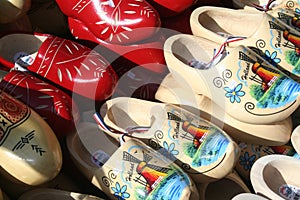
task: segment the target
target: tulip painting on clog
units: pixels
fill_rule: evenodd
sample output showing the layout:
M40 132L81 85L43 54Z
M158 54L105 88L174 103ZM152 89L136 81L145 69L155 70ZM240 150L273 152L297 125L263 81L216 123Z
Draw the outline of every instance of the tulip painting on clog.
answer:
M24 104L13 98L4 92L1 92L0 97L0 151L1 155L0 160L0 164L4 171L16 179L28 185L36 185L44 183L54 178L60 171L62 164L62 155L59 143L52 130L49 126L39 115Z
M13 34L5 36L0 39L0 63L10 68L14 68L18 70L27 70L50 81L55 84L67 90L98 101L103 100L111 96L114 90L117 80L116 74L106 59L99 54L92 50L75 42L54 36L44 34L40 35L22 34Z

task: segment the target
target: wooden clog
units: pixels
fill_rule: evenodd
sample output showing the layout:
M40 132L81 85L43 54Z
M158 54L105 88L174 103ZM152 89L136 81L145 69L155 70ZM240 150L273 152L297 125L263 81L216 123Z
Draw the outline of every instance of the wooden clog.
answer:
M245 123L234 118L227 114L223 109L208 98L203 95L194 93L188 83L183 82L179 82L173 78L171 74L168 74L161 83L155 94L155 99L156 99L162 102L175 104L185 108L194 113L216 124L225 131L236 141L242 141L247 142L253 144L257 144L270 146L274 146L286 144L290 139L292 131L292 121L290 117L284 120L275 123L267 124L255 124Z
M270 146L256 145L248 143L240 142L239 145L241 152L239 159L235 168L238 173L243 179L244 180L248 182L250 181L250 172L252 167L255 162L255 161L264 156L275 154L275 152Z
M267 13L263 12L254 12L251 10L238 10L227 8L222 8L206 6L204 7L200 7L193 11L190 22L192 31L194 35L206 38L222 45L225 42L228 47L235 47L242 45L250 47L256 51L261 52L265 55L264 58L297 81L300 81L300 55L298 51L299 47L300 33L292 27L288 25ZM237 37L240 39L227 41L233 37ZM247 21L247 25L245 25L244 21Z
M4 175L8 175L19 181L29 185L38 185L51 180L59 173L62 165L62 155L60 146L56 137L49 125L35 112L24 104L13 98L4 92L1 92L0 97L0 118L1 116L0 125L0 163L2 171L1 171Z
M300 125L298 125L293 131L291 137L291 142L294 148L299 155L300 153Z
M199 196L200 196L199 200L215 200L219 199L226 200L230 200L235 196L238 194L243 193L250 193L250 190L235 171L232 172L225 177L224 178L214 182L203 184L198 184L197 187L199 192Z
M117 81L117 77L115 72L108 61L98 53L89 48L70 40L65 39L47 34L37 34L33 35L29 34L10 34L0 38L0 63L9 68L14 68L18 70L27 70L71 92L74 92L88 98L99 101L103 100L111 96L114 90Z
M234 167L239 153L237 145L225 132L215 125L179 107L162 103L158 103L132 98L120 97L106 101L102 108L107 110L103 115L103 121L106 125L102 126L100 117L96 118L99 124L99 128L114 138L118 141L123 137L122 134L118 134L111 131L110 128L118 132L143 141L150 146L160 152L167 157L170 158L190 175L195 182L208 182L220 179L227 175Z
M173 77L179 82L186 82L196 94L202 94L208 97L216 104L224 109L226 113L236 119L247 123L258 124L264 124L277 122L285 119L291 115L298 107L300 103L300 84L289 77L274 67L253 51L245 46L239 46L231 48L224 44L221 49L219 44L204 38L194 36L185 34L178 34L168 38L165 43L164 48L164 52L167 65ZM216 55L212 54L216 51Z
M289 156L281 155L270 155L259 158L252 167L250 176L252 185L256 193L261 194L271 199L297 199L300 194L300 185L299 181L300 175L298 172L300 165L300 160Z
M21 101L28 106L33 109L47 122L58 137L61 138L65 136L73 130L75 126L79 121L80 117L77 105L70 96L58 88L36 77L31 74L20 71L13 70L5 73L1 77L0 85L0 89Z
M48 199L55 200L66 200L70 199L75 200L104 200L104 199L94 196L86 194L82 194L75 192L71 192L62 190L45 188L39 188L41 189L37 189L31 190L25 193L18 198L18 200L50 200Z
M0 24L5 24L13 22L20 18L24 16L30 8L31 4L31 0L0 0Z
M100 131L96 124L92 123L81 123L77 128L77 132L67 137L67 146L74 162L81 172L97 187L107 194L109 198L130 199L164 199L198 199L198 193L195 185L188 175L184 172L169 159L168 159L136 139L129 139L120 146L110 140L104 133Z
M250 193L242 193L237 195L233 198L231 199L233 200L267 200L267 199L259 195L254 194Z
M298 8L299 10L299 5L300 1L298 0L232 0L233 6L236 8L245 8L248 6L257 8L261 10L267 10L281 8L295 10Z

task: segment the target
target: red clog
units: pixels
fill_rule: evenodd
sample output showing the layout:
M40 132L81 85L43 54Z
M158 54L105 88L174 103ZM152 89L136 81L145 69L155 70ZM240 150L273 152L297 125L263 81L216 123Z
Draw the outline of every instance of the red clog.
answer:
M12 34L4 36L0 40L0 63L10 68L25 69L30 71L68 90L97 101L103 100L111 96L117 82L117 77L115 72L106 59L96 52L75 42L46 34L39 35L21 34Z
M0 89L15 98L21 101L37 112L50 126L53 130L56 135L61 138L69 133L74 130L74 126L79 120L79 113L76 105L73 101L71 97L59 89L27 73L22 72L13 70L3 77L2 81L0 83Z
M155 72L160 73L165 72L166 70L165 62L163 52L163 46L165 39L165 37L161 31L156 34L147 40L146 41L142 41L138 43L129 45L125 45L113 44L102 40L95 35L81 22L75 19L69 18L68 20L70 31L74 35L76 39L79 39L91 41L101 45L113 51L138 65ZM144 33L152 27L148 28L143 28Z
M71 18L75 19L81 22L99 39L109 41L109 43L123 44L127 44L136 42L147 38L154 34L156 27L160 27L160 19L157 12L150 4L143 0L68 0L55 0L64 14ZM148 29L148 31L139 31L139 28L143 28L145 27L153 27L153 29Z
M199 0L177 0L170 2L170 0L146 0L157 10L161 17L169 17L177 15L185 10L190 7L198 1Z

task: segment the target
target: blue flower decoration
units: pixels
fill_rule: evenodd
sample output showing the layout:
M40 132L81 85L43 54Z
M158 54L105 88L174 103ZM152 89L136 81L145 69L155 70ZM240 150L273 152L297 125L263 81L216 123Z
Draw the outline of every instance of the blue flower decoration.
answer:
M130 194L126 192L127 188L126 184L125 186L124 184L121 188L120 186L121 185L117 182L115 186L116 187L111 187L111 188L114 192L114 196L118 198L118 200L125 200L125 199L130 197Z
M178 155L179 153L179 151L177 150L175 150L175 144L173 143L172 142L169 146L168 144L165 140L163 143L163 145L164 149L169 153L173 155Z
M266 56L268 61L272 63L273 63L277 64L281 62L281 59L280 58L276 58L277 56L277 52L276 51L272 52L272 54L267 50L266 49L265 54Z
M295 11L297 14L300 14L300 9L298 8L296 8Z
M252 165L253 165L256 158L256 155L251 155L253 156L249 157L249 153L247 152L246 152L245 151L244 156L240 156L239 160L239 164L243 166L246 171L251 169Z
M238 103L242 102L241 101L240 97L244 96L245 94L245 92L240 90L243 88L241 83L237 85L234 89L230 89L229 87L224 87L224 89L227 93L224 95L228 98L230 98L230 102L233 103L236 101Z

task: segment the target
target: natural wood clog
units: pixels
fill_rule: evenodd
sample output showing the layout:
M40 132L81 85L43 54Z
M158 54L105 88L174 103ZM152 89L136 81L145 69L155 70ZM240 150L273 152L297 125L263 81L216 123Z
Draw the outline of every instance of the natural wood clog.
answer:
M237 195L233 198L231 199L233 200L267 200L267 199L259 195L254 194L250 193L242 193Z
M104 200L104 199L94 196L86 194L82 194L75 192L71 192L62 190L45 188L39 188L41 189L37 189L31 190L25 193L18 198L18 200L50 200L48 199L55 200L100 200Z
M30 8L31 4L31 0L0 0L0 24L5 24L13 22L20 18L24 16Z
M271 199L281 200L286 199L297 199L300 194L300 185L299 181L300 177L299 171L300 165L300 160L289 156L283 155L270 155L259 158L252 167L250 175L252 185L256 193L261 194Z
M10 34L0 38L0 63L9 68L15 68L18 70L27 70L71 92L74 92L91 99L99 101L103 100L111 96L113 92L117 81L117 77L115 72L108 61L98 53L87 47L72 41L47 34Z
M225 200L230 200L235 196L240 193L250 193L250 190L235 171L234 171L222 179L214 182L203 184L198 184L197 187L199 192L199 196L200 196L199 200L216 200L220 199Z
M183 82L179 82L173 78L171 74L168 74L161 83L155 94L155 99L156 99L162 102L175 104L185 108L194 113L199 115L204 118L216 124L229 134L235 141L242 141L247 142L252 144L256 144L274 146L286 144L290 139L292 131L292 121L290 116L286 119L275 123L267 124L255 124L245 123L234 118L227 114L223 109L208 98L203 95L194 93L188 83Z
M238 10L227 8L223 8L207 6L203 7L200 7L192 12L190 22L192 31L194 35L206 38L222 45L225 41L228 47L235 47L242 45L250 47L256 51L261 52L266 56L263 57L276 67L278 67L287 74L298 81L300 81L300 59L299 48L300 32L296 31L295 29L267 13L263 12L253 12L253 10ZM232 41L228 42L228 38L232 37L239 37L239 40ZM247 21L247 25L245 25L244 21Z
M96 124L92 123L81 123L77 128L77 132L67 137L67 146L75 163L81 172L97 187L107 194L109 198L130 199L164 199L198 199L198 193L195 185L188 175L184 172L169 159L168 159L136 139L129 139L120 146L108 139L104 133L100 131Z
M19 181L29 185L36 185L44 183L54 178L60 171L62 164L62 152L58 140L50 127L38 114L24 104L13 98L4 92L1 92L0 97L0 118L1 116L0 125L0 157L1 173L11 176Z
M291 142L294 148L299 155L300 153L300 125L298 125L293 131L291 137Z
M225 177L234 167L239 153L237 145L225 132L215 125L177 106L147 101L133 98L121 97L106 101L102 108L107 110L103 115L103 119L105 124L112 129L143 141L150 146L170 158L190 175L195 182L210 182ZM99 128L119 141L123 134L114 133L99 124Z
M291 115L298 107L300 103L300 84L287 76L267 62L252 50L244 46L239 46L231 48L226 46L225 49L216 50L220 45L207 39L185 34L178 34L168 38L165 43L164 48L164 52L167 65L173 77L179 82L184 82L188 83L196 94L202 94L206 96L219 106L224 108L225 112L238 120L248 123L259 124L264 124L277 122L285 119ZM212 54L218 50L215 56Z

